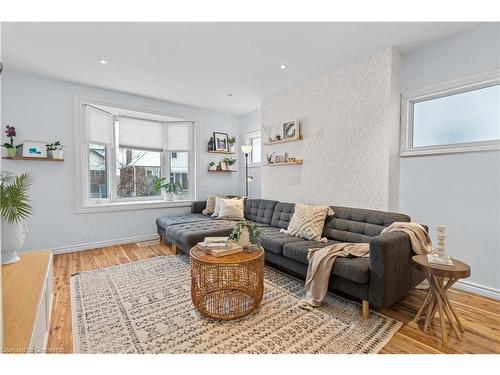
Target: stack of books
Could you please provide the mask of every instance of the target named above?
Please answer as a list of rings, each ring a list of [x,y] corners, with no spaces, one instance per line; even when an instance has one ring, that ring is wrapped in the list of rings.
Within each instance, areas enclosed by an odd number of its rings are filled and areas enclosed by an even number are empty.
[[[207,253],[213,256],[220,257],[224,256],[238,253],[244,251],[243,247],[237,244],[228,241],[229,237],[206,237],[204,241],[198,243],[198,246]]]
[[[442,257],[437,254],[433,253],[434,254],[427,254],[427,259],[428,263],[433,264],[444,266],[453,266],[454,264],[449,256],[442,256]]]

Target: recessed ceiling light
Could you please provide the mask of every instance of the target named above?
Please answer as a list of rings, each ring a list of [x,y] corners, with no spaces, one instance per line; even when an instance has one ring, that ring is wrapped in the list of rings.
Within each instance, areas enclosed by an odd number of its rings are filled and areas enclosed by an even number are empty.
[[[109,63],[107,60],[103,59],[99,59],[98,62],[103,65],[105,65]]]
[[[285,64],[281,64],[283,65],[280,65],[280,69],[284,70],[285,69],[289,66]]]
[[[229,97],[232,97],[234,95],[231,93],[225,94]]]

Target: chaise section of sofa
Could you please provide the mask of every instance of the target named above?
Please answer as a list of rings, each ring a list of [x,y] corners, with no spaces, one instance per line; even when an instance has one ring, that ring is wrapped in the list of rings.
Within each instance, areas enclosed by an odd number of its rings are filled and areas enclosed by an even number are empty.
[[[280,232],[280,228],[286,230],[294,212],[295,204],[261,199],[247,199],[245,203],[245,218],[259,225],[263,232],[261,244],[265,251],[265,257],[267,264],[298,277],[305,278],[308,266],[307,253],[310,248],[320,248],[341,242],[370,243],[370,258],[337,258],[334,264],[329,282],[329,290],[346,294],[363,300],[363,313],[367,312],[368,303],[380,308],[386,307],[399,300],[426,277],[411,266],[412,251],[408,235],[401,232],[394,232],[381,234],[382,230],[394,222],[410,222],[410,217],[403,214],[339,206],[331,206],[335,214],[326,220],[323,233],[328,242],[309,241]],[[158,218],[157,222],[158,230],[163,241],[181,249],[185,252],[208,236],[228,236],[236,225],[234,221],[220,220],[200,214],[205,207],[205,201],[197,201],[192,204],[191,214]]]

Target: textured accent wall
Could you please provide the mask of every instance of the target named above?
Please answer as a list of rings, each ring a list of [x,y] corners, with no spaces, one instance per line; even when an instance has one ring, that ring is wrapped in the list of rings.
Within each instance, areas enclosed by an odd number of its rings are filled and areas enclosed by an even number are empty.
[[[401,56],[390,48],[364,59],[341,67],[317,79],[309,81],[263,100],[261,108],[262,126],[273,126],[275,134],[280,134],[282,123],[295,119],[300,120],[304,141],[262,147],[264,152],[287,152],[291,155],[305,160],[303,166],[262,167],[262,198],[296,202],[343,205],[379,209],[397,209],[399,170],[398,160],[399,130],[399,76],[401,68]],[[391,186],[395,181],[397,186]]]

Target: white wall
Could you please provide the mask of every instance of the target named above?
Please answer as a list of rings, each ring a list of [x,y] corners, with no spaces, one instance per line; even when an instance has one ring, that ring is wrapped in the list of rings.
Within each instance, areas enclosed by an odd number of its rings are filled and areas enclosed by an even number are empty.
[[[73,179],[74,159],[74,96],[79,95],[105,100],[109,102],[153,110],[166,113],[170,112],[195,116],[200,119],[199,130],[199,185],[198,198],[204,198],[208,193],[229,194],[237,194],[239,190],[239,177],[238,173],[221,176],[207,174],[207,164],[210,159],[207,149],[208,140],[212,131],[219,131],[238,134],[238,116],[222,114],[142,97],[11,71],[4,71],[3,77],[2,96],[3,124],[15,125],[18,136],[15,142],[20,143],[25,140],[59,140],[67,146],[65,150],[65,159],[63,163],[17,161],[4,160],[3,168],[17,174],[28,170],[35,176],[35,183],[31,191],[34,214],[28,223],[30,230],[22,250],[65,247],[118,239],[149,235],[156,233],[155,220],[160,215],[188,212],[188,207],[76,214],[75,199],[75,188]]]
[[[245,136],[253,132],[261,130],[261,122],[260,115],[261,117],[260,109],[252,112],[239,116],[239,136],[242,145],[245,141]],[[249,198],[260,198],[261,194],[261,166],[254,166],[249,168],[249,176],[253,176],[253,180],[249,184]],[[245,195],[245,159],[244,154],[241,153],[241,150],[238,150],[241,156],[240,158],[241,162],[240,167],[240,194]]]
[[[280,133],[282,123],[295,119],[300,120],[304,141],[264,147],[264,152],[288,152],[290,156],[304,159],[304,166],[262,167],[262,197],[283,201],[343,205],[366,208],[397,210],[397,189],[392,182],[399,180],[398,155],[397,151],[399,130],[399,75],[401,60],[400,54],[389,49],[342,67],[317,79],[306,82],[298,86],[264,99],[261,106],[262,126],[273,126],[276,134]]]
[[[472,275],[467,281],[498,291],[500,287],[500,152],[496,151],[400,158],[400,210],[411,215],[414,220],[428,224],[431,228],[431,235],[435,240],[435,226],[442,223],[447,227],[446,250],[448,254],[470,264]],[[402,88],[406,91],[415,90],[500,68],[500,27],[497,23],[481,25],[404,55]]]
[[[0,265],[0,352],[2,351],[3,345],[3,321],[2,300],[2,270]],[[0,62],[2,61],[1,56],[2,58],[1,37],[1,33],[2,25],[0,21]],[[2,76],[0,73],[0,102],[1,104],[2,82]],[[0,123],[3,128],[2,115],[2,109],[0,104]],[[0,172],[2,169],[2,159],[0,159]],[[0,244],[1,242],[1,229],[0,231]]]

